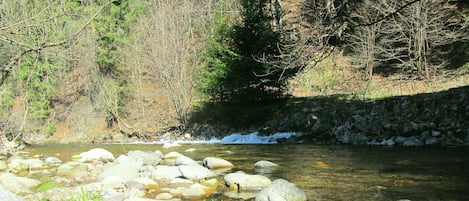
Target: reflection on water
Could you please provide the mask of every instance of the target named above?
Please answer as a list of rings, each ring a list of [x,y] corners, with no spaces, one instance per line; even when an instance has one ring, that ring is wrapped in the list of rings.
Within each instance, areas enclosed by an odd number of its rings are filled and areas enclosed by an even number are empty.
[[[335,146],[295,145],[235,145],[205,144],[185,145],[164,150],[161,145],[154,145],[106,144],[104,145],[49,145],[35,146],[28,149],[33,154],[42,154],[46,156],[53,156],[57,154],[63,161],[69,161],[72,155],[77,154],[95,147],[101,147],[113,152],[116,157],[129,151],[134,150],[154,151],[158,149],[165,153],[172,151],[177,151],[196,160],[201,160],[207,156],[214,156],[221,157],[230,161],[239,169],[251,174],[264,174],[273,180],[278,178],[282,178],[294,183],[307,193],[309,200],[398,200],[402,199],[417,200],[469,200],[469,148],[415,147]],[[253,164],[259,160],[269,160],[281,166],[268,172],[256,170]],[[223,197],[218,197],[216,199],[229,200]],[[195,149],[195,151],[184,152],[189,149]]]

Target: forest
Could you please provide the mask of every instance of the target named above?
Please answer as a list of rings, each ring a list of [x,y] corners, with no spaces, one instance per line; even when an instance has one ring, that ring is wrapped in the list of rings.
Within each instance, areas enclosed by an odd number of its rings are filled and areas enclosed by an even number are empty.
[[[34,143],[42,139],[61,135],[71,141],[90,141],[120,135],[150,140],[156,134],[174,130],[198,135],[196,128],[208,123],[233,128],[248,128],[276,114],[271,108],[279,108],[294,96],[291,83],[301,75],[316,69],[331,69],[333,65],[324,65],[324,61],[334,61],[339,58],[350,58],[350,68],[360,76],[346,82],[351,83],[372,81],[375,75],[396,76],[405,80],[431,80],[436,77],[454,78],[467,76],[469,68],[469,4],[463,0],[362,0],[358,1],[316,0],[291,1],[287,0],[27,0],[0,0],[0,143],[19,141],[26,143]],[[330,87],[306,85],[326,95]]]

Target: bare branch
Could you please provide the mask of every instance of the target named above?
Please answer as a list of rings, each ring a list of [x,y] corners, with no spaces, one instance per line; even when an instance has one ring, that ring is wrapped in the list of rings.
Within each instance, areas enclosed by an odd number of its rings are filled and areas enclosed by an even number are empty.
[[[14,57],[12,57],[7,65],[0,70],[1,74],[0,81],[0,86],[3,85],[6,79],[14,67],[21,58],[28,53],[37,51],[49,48],[63,45],[73,40],[90,25],[93,21],[102,11],[105,7],[111,4],[115,0],[111,0],[99,8],[90,19],[81,26],[81,28],[63,40],[55,42],[43,43],[32,47],[21,42],[12,40],[5,37],[0,37],[1,40],[6,41],[14,42],[21,45],[25,48],[17,53]],[[29,20],[25,20],[20,23],[25,23]]]

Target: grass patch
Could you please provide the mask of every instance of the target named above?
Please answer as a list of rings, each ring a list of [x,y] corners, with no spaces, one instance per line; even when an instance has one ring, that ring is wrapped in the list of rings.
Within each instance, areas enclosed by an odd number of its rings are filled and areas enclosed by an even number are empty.
[[[89,192],[82,188],[78,194],[74,197],[68,200],[69,201],[101,201],[103,200],[101,195],[99,194]]]
[[[43,182],[42,182],[40,186],[38,186],[37,190],[38,192],[42,192],[46,191],[50,189],[62,187],[60,184],[52,180],[48,177],[46,178],[45,178]]]

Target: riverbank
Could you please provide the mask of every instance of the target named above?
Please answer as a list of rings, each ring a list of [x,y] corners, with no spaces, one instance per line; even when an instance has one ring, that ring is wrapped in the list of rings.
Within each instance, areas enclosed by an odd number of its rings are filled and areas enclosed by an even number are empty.
[[[469,85],[437,92],[402,96],[396,96],[379,99],[358,100],[349,95],[335,95],[318,97],[292,98],[288,100],[286,106],[280,109],[268,120],[260,125],[245,130],[241,133],[249,134],[255,132],[266,135],[270,135],[280,132],[292,132],[301,133],[302,135],[280,141],[287,143],[341,144],[360,144],[394,146],[395,145],[414,146],[437,145],[450,146],[469,145],[469,101]],[[195,125],[192,131],[202,137],[218,136],[222,133],[229,134],[237,131],[220,126],[202,125]]]
[[[378,99],[371,99],[361,100],[349,95],[337,95],[306,97],[291,97],[282,106],[274,105],[267,105],[258,110],[266,112],[273,111],[268,119],[259,124],[246,128],[233,128],[226,125],[213,123],[199,124],[194,124],[185,132],[181,132],[176,129],[150,133],[143,138],[136,135],[132,136],[120,133],[96,132],[93,136],[78,138],[71,136],[58,134],[46,139],[35,141],[41,143],[104,143],[161,142],[171,141],[206,142],[214,139],[219,140],[234,133],[248,136],[253,133],[258,133],[259,136],[268,136],[286,132],[299,134],[288,138],[280,138],[275,142],[284,143],[341,144],[349,144],[395,146],[426,146],[431,145],[454,146],[469,145],[469,86],[462,86],[441,91],[411,95],[395,96]],[[214,115],[215,119],[220,118]],[[258,111],[249,111],[255,113]]]

